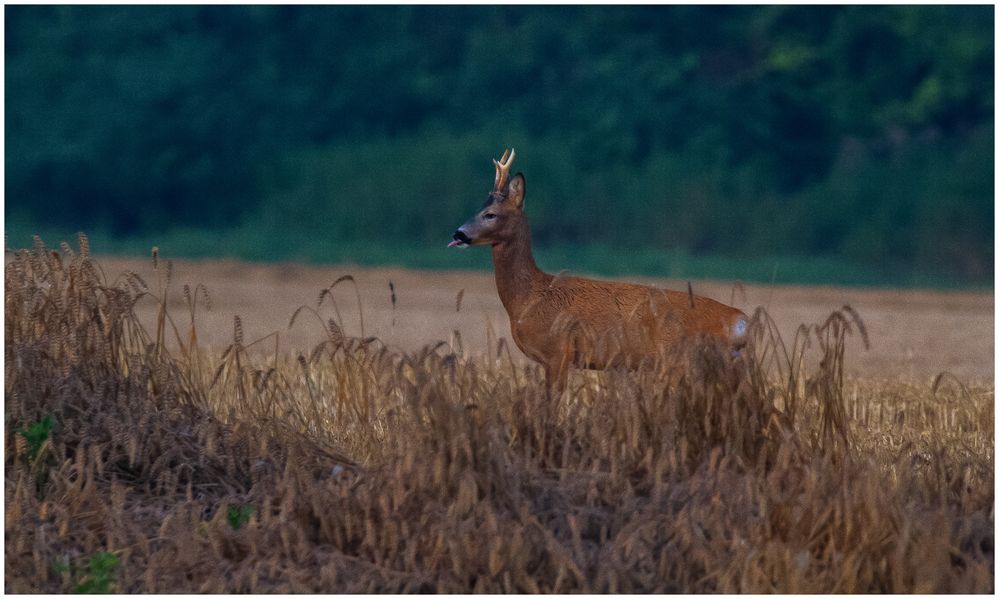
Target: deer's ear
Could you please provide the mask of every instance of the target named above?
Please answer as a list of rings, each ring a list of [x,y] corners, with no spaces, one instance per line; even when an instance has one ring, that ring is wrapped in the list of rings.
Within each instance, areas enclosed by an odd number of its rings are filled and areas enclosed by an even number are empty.
[[[511,180],[508,186],[508,192],[507,197],[514,207],[522,210],[526,192],[526,184],[525,179],[522,173],[517,173]]]

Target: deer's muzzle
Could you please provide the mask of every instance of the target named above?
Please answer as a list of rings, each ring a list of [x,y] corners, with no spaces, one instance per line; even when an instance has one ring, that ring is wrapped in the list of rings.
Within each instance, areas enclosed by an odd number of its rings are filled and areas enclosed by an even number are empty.
[[[448,247],[452,247],[457,246],[462,247],[466,247],[470,245],[472,241],[460,228],[453,233],[453,239],[448,245]]]

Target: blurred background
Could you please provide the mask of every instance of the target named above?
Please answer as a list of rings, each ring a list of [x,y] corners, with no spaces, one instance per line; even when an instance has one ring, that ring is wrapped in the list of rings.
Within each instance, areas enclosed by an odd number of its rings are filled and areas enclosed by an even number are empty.
[[[992,6],[706,7],[382,7],[6,6],[5,228],[10,247],[27,246],[36,231],[51,245],[83,229],[96,252],[146,255],[154,244],[168,257],[226,256],[255,260],[489,269],[489,252],[444,250],[451,234],[482,203],[494,180],[491,159],[512,145],[528,183],[527,207],[541,267],[609,275],[635,274],[773,282],[991,288],[994,270],[994,10]]]

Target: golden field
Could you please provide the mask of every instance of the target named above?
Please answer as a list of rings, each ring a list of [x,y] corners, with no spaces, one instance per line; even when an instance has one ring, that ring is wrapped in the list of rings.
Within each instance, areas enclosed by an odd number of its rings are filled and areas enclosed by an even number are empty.
[[[797,288],[693,282],[694,290],[757,314],[751,345],[738,359],[709,346],[687,347],[659,367],[632,373],[577,373],[561,401],[546,402],[541,373],[507,342],[508,324],[487,273],[317,267],[91,258],[80,248],[22,250],[7,255],[5,275],[5,588],[6,592],[988,592],[994,591],[994,448],[993,295],[986,293]],[[684,289],[686,281],[644,281]]]
[[[174,288],[167,307],[180,318],[185,302],[179,285],[200,283],[208,287],[212,310],[198,309],[197,322],[200,343],[218,352],[232,342],[233,316],[240,315],[248,341],[279,332],[282,352],[308,351],[325,336],[314,316],[288,328],[291,315],[301,305],[315,306],[318,292],[346,274],[352,276],[362,301],[360,314],[352,282],[342,282],[332,290],[347,332],[360,336],[363,315],[364,335],[375,336],[395,349],[412,352],[437,341],[450,341],[454,330],[460,333],[466,354],[485,354],[491,328],[494,342],[500,337],[509,338],[509,321],[496,293],[493,277],[488,271],[420,271],[397,268],[323,267],[294,264],[261,264],[232,261],[173,260]],[[760,305],[773,317],[783,338],[790,340],[799,324],[820,322],[832,311],[850,304],[861,316],[869,334],[870,348],[865,350],[858,336],[847,340],[846,369],[849,375],[884,378],[902,378],[926,382],[945,370],[965,381],[992,381],[994,377],[994,295],[988,292],[905,290],[766,285],[692,281],[694,292],[734,305],[749,314]],[[99,263],[109,278],[129,269],[151,282],[155,279],[151,259],[100,258]],[[686,290],[687,281],[633,277],[626,280],[672,289]],[[156,301],[141,301],[135,308],[143,322],[151,322],[157,310]],[[512,355],[519,364],[527,360],[513,345]],[[393,309],[389,282],[394,286],[396,301]],[[488,251],[481,251],[484,266],[489,264]],[[456,297],[462,292],[460,311],[456,311]],[[323,317],[337,315],[331,310],[326,310]],[[273,342],[264,351],[274,351]]]

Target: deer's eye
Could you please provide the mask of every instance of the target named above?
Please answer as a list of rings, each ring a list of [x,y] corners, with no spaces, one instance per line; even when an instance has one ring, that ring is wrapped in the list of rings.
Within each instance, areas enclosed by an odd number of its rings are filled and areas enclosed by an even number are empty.
[[[492,220],[496,218],[496,214],[492,213],[487,213],[482,217],[487,220]]]

